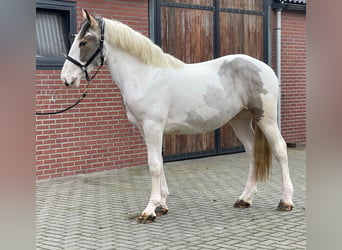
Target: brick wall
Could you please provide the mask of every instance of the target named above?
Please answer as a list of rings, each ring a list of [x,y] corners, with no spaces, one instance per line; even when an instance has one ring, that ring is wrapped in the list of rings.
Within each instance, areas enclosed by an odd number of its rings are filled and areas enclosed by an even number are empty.
[[[130,166],[145,165],[147,161],[146,148],[140,132],[129,123],[126,117],[126,113],[122,104],[122,98],[119,90],[113,82],[105,65],[92,82],[87,96],[79,105],[65,113],[48,116],[37,116],[36,121],[36,174],[38,179],[58,177],[82,173],[86,173]],[[145,35],[148,35],[148,0],[114,1],[90,1],[78,0],[77,5],[77,28],[82,21],[81,8],[87,9],[91,14],[98,15],[119,20],[131,26]],[[60,79],[60,70],[36,70],[36,110],[42,112],[60,110],[75,102],[83,92],[84,80],[80,89],[73,90],[65,88]]]
[[[306,16],[304,12],[286,11],[282,11],[282,50],[281,63],[282,71],[281,76],[282,82],[281,89],[282,93],[281,98],[281,119],[282,133],[287,143],[305,144],[306,140]],[[273,12],[272,19],[273,32],[272,35],[272,60],[274,66],[276,59],[275,44],[276,46],[274,29],[275,25],[275,16]]]

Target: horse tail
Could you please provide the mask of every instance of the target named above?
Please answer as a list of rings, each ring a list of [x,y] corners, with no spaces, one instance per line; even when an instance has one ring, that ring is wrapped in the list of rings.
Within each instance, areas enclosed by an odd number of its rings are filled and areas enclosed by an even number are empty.
[[[259,181],[264,181],[268,179],[266,178],[269,178],[271,166],[272,166],[272,154],[271,149],[267,140],[264,134],[261,129],[257,126],[256,125],[255,135],[254,156],[256,172],[256,180]]]

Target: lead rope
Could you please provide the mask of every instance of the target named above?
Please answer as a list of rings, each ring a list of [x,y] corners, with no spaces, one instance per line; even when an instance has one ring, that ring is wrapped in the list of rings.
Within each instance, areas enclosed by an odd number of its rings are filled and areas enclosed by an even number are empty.
[[[90,85],[90,82],[88,82],[87,87],[86,85],[85,90],[79,99],[72,105],[64,109],[54,112],[36,112],[36,115],[50,115],[57,114],[65,112],[70,109],[74,107],[78,104],[86,97],[89,85]]]
[[[91,82],[97,74],[103,65],[103,60],[104,62],[103,55],[101,55],[101,64],[98,68],[94,75],[93,75],[90,79],[87,71],[85,71],[85,73],[87,80],[87,84],[82,95],[81,96],[74,104],[64,109],[54,112],[36,112],[36,115],[50,115],[57,114],[65,112],[79,104],[87,95],[88,89],[90,85]]]

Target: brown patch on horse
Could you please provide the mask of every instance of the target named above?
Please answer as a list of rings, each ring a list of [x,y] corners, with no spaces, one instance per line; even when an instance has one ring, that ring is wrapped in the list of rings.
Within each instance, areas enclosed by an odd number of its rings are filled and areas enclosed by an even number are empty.
[[[87,62],[90,58],[96,51],[98,47],[97,37],[94,35],[88,35],[84,37],[80,43],[80,58],[81,61]],[[82,44],[83,42],[83,45],[81,45]]]
[[[90,23],[86,20],[84,20],[81,26],[79,33],[79,38],[82,39],[84,38],[86,34],[90,27]]]
[[[95,30],[96,29],[98,28],[98,24],[94,17],[89,14],[87,10],[83,9],[82,8],[82,13],[83,19],[88,21],[90,25],[91,28]]]
[[[221,78],[221,82],[226,91],[228,96],[233,89],[235,89],[243,104],[245,109],[252,114],[254,121],[258,122],[262,118],[264,113],[263,104],[261,97],[261,94],[266,94],[269,92],[263,87],[264,85],[259,73],[261,71],[258,67],[248,60],[241,57],[238,57],[230,61],[224,61],[221,65],[218,74]],[[269,176],[272,159],[272,155],[270,147],[264,134],[258,127],[256,127],[255,136],[254,155],[256,171],[256,181],[265,181]]]
[[[80,57],[80,61],[81,61],[85,62],[89,60],[92,55],[94,54],[98,47],[98,39],[95,34],[96,33],[90,32],[88,32],[91,27],[91,25],[88,19],[87,20],[86,18],[81,26],[79,33],[79,38]]]
[[[224,61],[219,69],[218,74],[221,78],[222,84],[225,88],[228,95],[231,90],[231,86],[236,89],[246,109],[252,114],[254,119],[258,122],[262,117],[264,112],[261,98],[261,94],[266,94],[267,90],[263,86],[264,84],[259,74],[260,70],[258,67],[251,62],[243,58],[237,58],[231,61]]]

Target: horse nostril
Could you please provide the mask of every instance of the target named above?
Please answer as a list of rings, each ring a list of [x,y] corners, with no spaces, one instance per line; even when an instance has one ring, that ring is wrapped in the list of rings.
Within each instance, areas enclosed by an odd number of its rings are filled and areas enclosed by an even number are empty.
[[[66,81],[64,83],[66,87],[69,87],[70,84]]]

